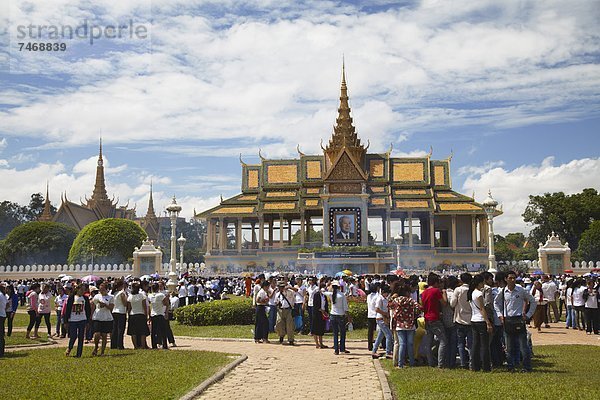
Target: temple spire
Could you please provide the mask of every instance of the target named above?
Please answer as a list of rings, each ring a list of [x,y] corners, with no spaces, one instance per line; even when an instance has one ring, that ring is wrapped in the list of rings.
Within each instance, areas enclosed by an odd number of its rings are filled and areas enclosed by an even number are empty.
[[[345,73],[345,61],[343,58],[342,69],[342,75],[340,91],[340,101],[334,131],[325,150],[329,167],[343,148],[347,148],[349,152],[358,163],[362,165],[362,160],[366,151],[356,133],[351,114],[349,103],[348,91]]]
[[[102,150],[102,139],[100,138],[99,154],[98,158],[96,174],[95,185],[92,196],[90,200],[97,202],[105,201],[109,201],[107,194],[105,182],[103,161]]]
[[[157,218],[155,212],[153,202],[153,188],[152,181],[151,179],[150,188],[150,194],[149,198],[148,209],[146,214],[146,218]]]
[[[44,208],[42,213],[38,219],[40,221],[51,221],[52,219],[51,206],[49,199],[49,184],[47,180],[47,185],[46,196],[44,204]]]

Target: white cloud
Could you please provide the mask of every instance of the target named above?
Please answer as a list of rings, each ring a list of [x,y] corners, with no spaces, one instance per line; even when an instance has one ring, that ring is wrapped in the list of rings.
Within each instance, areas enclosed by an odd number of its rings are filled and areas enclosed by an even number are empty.
[[[165,142],[175,138],[197,141],[245,138],[256,144],[240,151],[254,152],[265,143],[279,142],[269,151],[278,156],[290,156],[299,141],[304,152],[317,152],[319,139],[328,139],[335,116],[341,52],[345,54],[355,123],[362,138],[371,140],[373,151],[383,151],[390,142],[403,142],[406,132],[416,133],[454,126],[486,124],[500,128],[569,120],[598,115],[597,94],[600,83],[600,66],[588,57],[599,51],[593,1],[567,5],[559,1],[506,3],[491,1],[423,2],[370,14],[362,11],[362,5],[343,5],[333,2],[223,2],[190,0],[173,2],[153,1],[152,50],[119,48],[97,53],[76,53],[70,58],[45,53],[43,64],[31,57],[18,64],[51,77],[58,74],[67,76],[68,87],[36,90],[13,84],[0,92],[14,107],[0,111],[0,131],[8,135],[40,137],[58,147],[79,146],[95,139],[98,133],[89,127],[101,128],[108,143]],[[144,19],[148,13],[150,1],[96,1],[92,13],[88,2],[61,0],[60,6],[12,2],[14,20],[34,20],[75,23],[92,14],[107,22],[130,15]],[[477,103],[478,107],[462,107],[466,103]]]
[[[477,168],[469,167],[464,172],[469,174],[463,185],[462,192],[467,194],[475,190],[477,202],[484,200],[490,188],[495,199],[503,205],[504,214],[494,220],[494,228],[497,233],[504,234],[511,232],[527,232],[532,228],[524,223],[522,215],[529,201],[529,195],[537,195],[562,191],[567,194],[579,193],[585,188],[594,188],[600,190],[598,179],[600,175],[600,158],[590,158],[578,159],[555,166],[554,157],[548,157],[538,165],[523,165],[510,171],[492,163]]]
[[[0,141],[0,154],[8,145],[8,143],[6,138],[2,138]]]

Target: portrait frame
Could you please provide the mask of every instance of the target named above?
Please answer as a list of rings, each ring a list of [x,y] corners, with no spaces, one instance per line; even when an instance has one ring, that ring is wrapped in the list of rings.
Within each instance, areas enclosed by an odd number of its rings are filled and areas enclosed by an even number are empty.
[[[361,211],[359,207],[338,207],[329,209],[329,223],[330,227],[329,232],[331,245],[342,246],[359,246],[361,242]],[[350,232],[352,236],[350,239],[345,239],[340,236],[341,226],[341,219],[350,218]]]

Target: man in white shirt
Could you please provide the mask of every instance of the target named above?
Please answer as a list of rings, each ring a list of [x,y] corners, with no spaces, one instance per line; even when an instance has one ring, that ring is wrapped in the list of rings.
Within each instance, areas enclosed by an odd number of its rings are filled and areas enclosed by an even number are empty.
[[[188,299],[188,305],[191,304],[195,304],[196,302],[196,289],[195,282],[190,282],[188,286],[187,285]]]
[[[184,281],[179,282],[178,294],[179,302],[179,306],[182,307],[186,305],[187,297],[187,290],[186,285]]]
[[[461,273],[460,278],[462,285],[454,289],[453,295],[450,301],[450,305],[454,310],[454,322],[456,326],[457,332],[458,349],[461,367],[465,369],[469,368],[470,362],[469,355],[472,342],[472,336],[471,323],[472,311],[471,306],[467,298],[467,294],[472,277],[470,273]]]
[[[377,325],[376,322],[376,305],[379,294],[379,283],[372,283],[369,288],[370,293],[367,297],[368,321],[368,350],[371,351],[373,350],[374,337],[374,333],[376,330]]]
[[[556,299],[557,301],[558,289],[556,284],[552,281],[548,275],[543,275],[542,280],[542,290],[544,298],[548,301],[547,311],[544,320],[546,328],[550,328],[549,323],[551,321],[550,314],[550,308],[552,308],[555,317],[554,322],[557,323],[559,322],[560,316],[558,309]]]
[[[309,277],[309,284],[307,288],[306,287],[305,297],[307,312],[308,313],[309,329],[310,334],[313,334],[313,324],[312,317],[314,300],[314,296],[319,290],[316,277]]]

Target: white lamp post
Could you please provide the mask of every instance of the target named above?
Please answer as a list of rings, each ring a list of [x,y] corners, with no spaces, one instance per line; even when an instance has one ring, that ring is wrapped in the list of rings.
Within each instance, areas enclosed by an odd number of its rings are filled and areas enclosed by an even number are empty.
[[[94,259],[94,250],[95,252],[94,246],[91,246],[90,250],[91,252],[91,261],[92,269],[93,271]]]
[[[186,242],[186,239],[184,238],[182,232],[177,240],[178,243],[180,247],[180,273],[183,273],[184,267],[183,268],[184,254],[184,246]]]
[[[484,200],[482,204],[487,215],[488,227],[488,246],[489,250],[488,263],[488,271],[493,274],[497,273],[496,267],[496,263],[494,251],[494,244],[493,221],[494,213],[495,213],[498,202],[494,200],[491,194],[491,189],[488,193],[488,197]]]
[[[174,291],[177,285],[177,275],[175,271],[176,265],[176,226],[177,218],[182,208],[181,206],[177,204],[175,196],[173,196],[172,202],[166,209],[169,215],[171,222],[171,245],[170,266],[170,270],[168,275],[169,279],[167,283],[167,288],[168,286],[170,292]]]
[[[394,240],[396,244],[396,251],[397,269],[400,269],[400,244],[402,243],[403,239],[402,234],[401,236],[399,232],[394,238]]]

